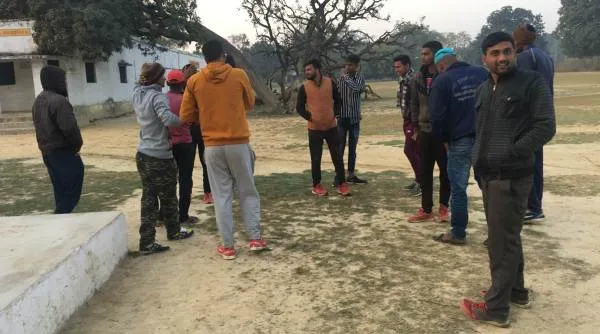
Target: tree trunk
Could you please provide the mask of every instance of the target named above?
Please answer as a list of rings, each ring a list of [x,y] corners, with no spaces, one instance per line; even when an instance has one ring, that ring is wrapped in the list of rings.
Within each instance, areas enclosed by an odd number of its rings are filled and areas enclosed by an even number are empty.
[[[204,26],[203,26],[203,40],[205,41],[215,39],[219,41],[223,44],[225,52],[232,55],[235,61],[237,66],[245,69],[250,79],[256,94],[258,100],[262,102],[265,107],[266,111],[273,112],[280,112],[279,102],[277,96],[269,88],[265,83],[263,79],[260,75],[256,74],[251,64],[239,50],[225,39],[216,33]]]

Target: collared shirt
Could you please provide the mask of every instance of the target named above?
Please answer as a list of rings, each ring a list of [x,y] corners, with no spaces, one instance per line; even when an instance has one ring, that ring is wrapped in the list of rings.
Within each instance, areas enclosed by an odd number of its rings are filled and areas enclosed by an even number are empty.
[[[405,76],[399,78],[398,82],[399,84],[397,92],[397,105],[400,109],[405,119],[410,120],[409,98],[409,83],[413,75],[414,71],[411,67]]]
[[[365,80],[360,74],[345,74],[341,76],[338,87],[342,101],[342,104],[340,116],[341,119],[349,119],[351,124],[359,123],[361,119],[361,95],[365,88]]]

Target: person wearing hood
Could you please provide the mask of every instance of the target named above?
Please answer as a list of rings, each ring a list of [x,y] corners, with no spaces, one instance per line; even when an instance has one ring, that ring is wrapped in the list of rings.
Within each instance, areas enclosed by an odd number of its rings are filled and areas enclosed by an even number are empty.
[[[169,127],[169,135],[175,160],[177,164],[178,172],[179,194],[179,222],[189,224],[195,224],[199,221],[197,217],[189,215],[193,183],[193,171],[196,152],[196,145],[193,141],[190,129],[190,125],[186,124],[178,128],[174,127]],[[170,91],[166,93],[169,103],[169,108],[175,115],[179,116],[186,80],[183,71],[179,70],[173,70],[168,73],[167,82]]]
[[[203,203],[208,205],[209,204],[213,204],[214,202],[208,176],[208,171],[204,157],[205,147],[199,123],[193,123],[190,128],[192,139],[194,144],[197,149],[200,162],[202,166],[203,180]],[[197,65],[194,63],[189,63],[182,68],[182,72],[184,73],[186,84],[190,77],[194,75],[198,72]]]
[[[168,98],[162,92],[165,82],[165,68],[160,64],[155,62],[142,64],[140,77],[133,94],[132,103],[140,129],[140,138],[137,150],[136,159],[137,168],[141,178],[142,185],[140,239],[139,248],[141,253],[148,254],[166,251],[170,248],[155,242],[156,231],[155,227],[159,216],[159,200],[160,207],[169,240],[176,240],[187,239],[193,235],[193,231],[181,227],[178,210],[178,201],[176,193],[178,172],[169,137],[169,127],[179,127],[183,124],[178,117],[170,111]]]
[[[472,150],[475,141],[476,93],[479,86],[488,79],[489,74],[485,69],[458,60],[455,50],[451,48],[443,48],[436,53],[434,59],[437,69],[440,74],[433,84],[429,100],[429,108],[432,131],[438,141],[444,144],[447,152],[447,169],[451,192],[451,231],[435,237],[435,241],[457,245],[462,245],[466,243],[466,231],[468,220],[468,197],[466,192],[470,175]]]
[[[251,251],[262,251],[268,249],[266,242],[262,238],[260,223],[260,199],[255,184],[253,172],[253,155],[249,141],[250,133],[246,113],[254,108],[255,96],[247,74],[241,69],[233,68],[226,63],[222,44],[215,40],[209,40],[201,48],[208,65],[188,80],[184,94],[180,115],[182,121],[199,123],[206,148],[205,156],[215,207],[217,226],[222,238],[222,244],[217,247],[217,253],[227,260],[235,259],[237,255],[234,242],[232,202],[235,184],[238,190],[243,218],[250,238],[249,247]]]
[[[83,143],[81,133],[71,105],[68,99],[66,76],[65,71],[58,67],[49,65],[42,68],[40,75],[43,91],[35,99],[32,112],[38,146],[42,154],[43,161],[47,168],[50,179],[53,186],[55,202],[54,214],[64,214],[71,213],[78,203],[81,195],[84,173],[84,166],[79,153]]]
[[[539,72],[544,78],[546,82],[549,86],[550,92],[553,96],[554,70],[554,63],[551,57],[545,52],[534,44],[537,36],[537,32],[534,26],[530,24],[520,24],[513,33],[517,51],[517,64],[519,69]],[[543,147],[535,153],[535,169],[532,188],[528,200],[528,206],[524,218],[524,223],[533,223],[545,221],[545,216],[542,207],[543,187],[544,183],[543,174]]]

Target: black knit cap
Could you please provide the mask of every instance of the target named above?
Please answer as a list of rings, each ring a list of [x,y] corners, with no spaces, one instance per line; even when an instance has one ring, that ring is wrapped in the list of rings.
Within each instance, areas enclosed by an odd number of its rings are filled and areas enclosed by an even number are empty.
[[[141,72],[139,79],[139,84],[146,86],[152,85],[158,82],[162,78],[163,78],[165,73],[165,69],[160,63],[155,62],[151,63],[145,63],[142,65]]]

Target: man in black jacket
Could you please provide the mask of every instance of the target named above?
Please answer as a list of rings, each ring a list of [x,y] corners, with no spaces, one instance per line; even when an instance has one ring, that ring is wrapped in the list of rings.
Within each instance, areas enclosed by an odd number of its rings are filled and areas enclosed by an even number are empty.
[[[83,143],[79,127],[73,112],[72,106],[67,98],[66,72],[55,66],[47,66],[41,69],[40,75],[43,92],[38,95],[33,106],[33,118],[38,146],[41,152],[53,186],[55,201],[55,214],[71,213],[79,201],[82,189],[84,173],[84,166],[79,153]]]
[[[488,228],[488,250],[492,285],[485,293],[485,302],[476,302],[466,299],[461,302],[461,309],[469,318],[501,327],[509,327],[509,303],[522,307],[529,306],[528,290],[524,286],[524,266],[521,239],[520,235],[529,192],[532,186],[534,169],[534,153],[553,137],[556,130],[555,115],[550,91],[544,79],[539,73],[517,69],[515,43],[511,36],[503,32],[490,34],[482,43],[483,61],[490,69],[490,77],[478,90],[476,106],[477,111],[476,140],[473,152],[474,167],[481,179],[484,204]]]

